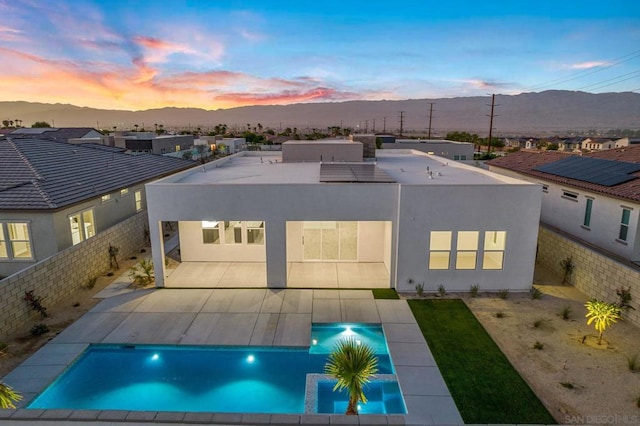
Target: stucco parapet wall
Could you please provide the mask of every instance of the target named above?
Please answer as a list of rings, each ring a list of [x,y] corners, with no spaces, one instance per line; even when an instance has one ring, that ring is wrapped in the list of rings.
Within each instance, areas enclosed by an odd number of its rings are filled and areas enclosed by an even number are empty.
[[[254,185],[291,183],[328,185],[319,181],[320,162],[283,163],[281,154],[277,152],[254,152],[244,151],[168,177],[146,184],[147,188],[162,187],[168,185],[195,184],[247,184]],[[521,185],[533,186],[538,184],[495,173],[479,168],[415,150],[405,150],[399,149],[392,152],[378,152],[376,165],[392,177],[399,184],[412,184],[428,186],[455,185]]]

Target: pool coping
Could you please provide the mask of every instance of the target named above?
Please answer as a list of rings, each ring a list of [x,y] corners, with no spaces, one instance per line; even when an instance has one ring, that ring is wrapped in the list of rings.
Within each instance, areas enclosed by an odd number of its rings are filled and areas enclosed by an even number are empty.
[[[335,414],[279,414],[209,413],[158,411],[28,409],[24,408],[82,353],[94,341],[87,341],[84,337],[74,340],[59,338],[66,330],[46,345],[6,376],[5,381],[22,392],[24,397],[17,410],[0,410],[0,419],[15,421],[19,424],[37,421],[50,425],[50,421],[67,422],[74,421],[97,422],[134,422],[138,424],[172,423],[203,424],[349,424],[414,424],[418,425],[449,424],[464,424],[461,417],[418,326],[405,300],[374,300],[370,290],[283,290],[310,293],[309,310],[316,310],[316,300],[324,303],[318,303],[318,308],[338,308],[337,318],[333,309],[320,312],[317,319],[316,312],[294,317],[295,322],[303,318],[310,329],[311,323],[359,322],[382,324],[398,381],[408,413],[391,415],[369,414],[350,416]],[[99,310],[98,305],[88,312],[110,313],[99,319],[113,321],[120,325],[135,308],[136,304],[126,312]],[[341,303],[327,304],[332,297],[339,298]],[[340,307],[344,310],[346,305],[349,311],[340,315]],[[273,340],[273,346],[288,346],[279,344]],[[295,307],[300,312],[307,308]],[[224,345],[208,343],[219,347]]]

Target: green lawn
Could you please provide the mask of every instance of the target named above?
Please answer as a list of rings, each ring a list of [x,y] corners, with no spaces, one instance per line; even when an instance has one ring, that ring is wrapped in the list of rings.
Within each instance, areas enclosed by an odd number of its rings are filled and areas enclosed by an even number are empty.
[[[548,424],[556,424],[554,419],[470,311],[462,300],[408,300],[409,304],[465,423],[504,423],[521,424],[525,423]]]
[[[391,288],[386,289],[382,288],[383,289],[372,289],[372,294],[373,292],[374,299],[399,299],[399,297],[395,289],[389,289]]]

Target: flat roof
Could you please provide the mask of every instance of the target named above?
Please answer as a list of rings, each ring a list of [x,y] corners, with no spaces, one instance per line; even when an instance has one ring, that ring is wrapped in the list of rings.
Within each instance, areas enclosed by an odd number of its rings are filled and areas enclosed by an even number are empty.
[[[242,152],[213,162],[160,180],[156,184],[178,183],[195,184],[306,184],[339,185],[345,183],[325,183],[320,181],[320,162],[282,163],[281,152]],[[423,185],[453,185],[532,184],[525,181],[497,174],[492,172],[439,157],[412,150],[398,150],[391,152],[377,152],[377,167],[387,173],[397,183],[385,183],[391,185],[400,184]],[[356,183],[363,186],[368,183]]]

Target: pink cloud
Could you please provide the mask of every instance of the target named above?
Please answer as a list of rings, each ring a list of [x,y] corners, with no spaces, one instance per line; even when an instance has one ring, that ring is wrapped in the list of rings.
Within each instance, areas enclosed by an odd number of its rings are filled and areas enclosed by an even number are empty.
[[[562,66],[565,68],[577,70],[584,70],[599,67],[608,66],[612,64],[610,62],[602,61],[587,61],[589,62],[584,62],[572,64],[566,64]]]
[[[341,92],[335,89],[321,87],[317,87],[303,92],[289,91],[285,91],[277,93],[256,94],[254,93],[229,93],[217,96],[213,99],[217,101],[230,102],[243,105],[266,105],[283,104],[307,102],[317,100],[341,100],[353,98],[356,94],[345,92]]]

